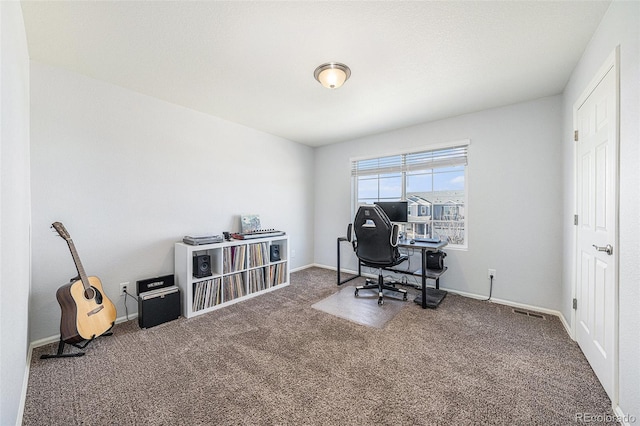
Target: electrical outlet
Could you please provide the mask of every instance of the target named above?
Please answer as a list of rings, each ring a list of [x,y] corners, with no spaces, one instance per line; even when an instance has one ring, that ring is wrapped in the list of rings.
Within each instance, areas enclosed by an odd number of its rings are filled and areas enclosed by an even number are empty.
[[[129,284],[129,282],[122,282],[124,283],[120,283],[120,294],[124,296],[124,295],[128,288]]]
[[[493,276],[494,280],[496,277],[496,270],[494,269],[488,269],[488,277],[490,280]]]

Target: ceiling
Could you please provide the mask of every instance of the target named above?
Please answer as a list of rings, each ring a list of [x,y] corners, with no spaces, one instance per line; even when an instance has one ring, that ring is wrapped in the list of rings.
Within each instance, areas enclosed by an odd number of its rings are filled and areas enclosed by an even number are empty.
[[[610,2],[606,1],[363,1],[202,1],[22,1],[30,58],[39,62],[60,67],[313,147],[329,144],[448,117],[561,93]],[[328,90],[313,79],[315,67],[329,61],[346,63],[352,70],[351,78],[340,89]]]

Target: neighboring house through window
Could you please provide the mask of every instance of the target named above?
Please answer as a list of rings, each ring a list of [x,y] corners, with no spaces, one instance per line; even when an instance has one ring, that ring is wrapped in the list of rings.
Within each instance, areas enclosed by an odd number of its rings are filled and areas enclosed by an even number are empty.
[[[380,201],[407,201],[409,210],[408,223],[402,225],[409,238],[416,237],[438,237],[447,241],[451,247],[467,247],[466,209],[467,201],[467,154],[469,141],[462,141],[448,146],[380,157],[352,160],[352,168],[354,213],[359,204],[370,204]]]

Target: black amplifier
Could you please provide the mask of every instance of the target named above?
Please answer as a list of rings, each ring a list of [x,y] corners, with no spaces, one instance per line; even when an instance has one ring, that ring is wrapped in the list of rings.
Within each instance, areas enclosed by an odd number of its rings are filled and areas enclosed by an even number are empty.
[[[137,294],[140,295],[141,293],[162,288],[174,286],[174,275],[167,275],[158,277],[141,280],[136,282],[137,286]]]
[[[138,294],[138,323],[141,328],[149,328],[176,319],[180,316],[180,295],[179,288],[174,285],[174,275],[167,276],[143,280],[137,282]]]

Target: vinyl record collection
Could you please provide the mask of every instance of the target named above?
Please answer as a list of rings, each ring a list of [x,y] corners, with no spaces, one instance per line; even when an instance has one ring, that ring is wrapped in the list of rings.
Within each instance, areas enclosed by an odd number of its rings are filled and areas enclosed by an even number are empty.
[[[223,289],[224,301],[226,302],[246,295],[246,292],[243,274],[239,273],[237,274],[228,275],[223,277]]]
[[[270,247],[268,241],[243,245],[223,247],[223,276],[193,283],[193,299],[192,303],[193,311],[201,310],[251,294],[262,291],[286,282],[287,278],[287,267],[286,262],[273,264],[270,265]]]
[[[220,278],[216,278],[208,280],[193,283],[194,288],[193,295],[193,305],[192,310],[195,311],[213,306],[221,303],[221,297]]]
[[[246,252],[246,245],[238,245],[240,246],[223,247],[223,272],[226,273],[238,271],[244,269]]]
[[[266,278],[266,268],[259,268],[257,269],[253,269],[248,271],[249,286],[249,292],[251,293],[263,290],[270,287],[268,284],[269,281]]]
[[[270,281],[272,286],[278,285],[285,282],[287,277],[286,272],[286,267],[287,267],[285,263],[275,264],[270,266],[270,275],[271,279]]]
[[[269,260],[269,252],[268,243],[262,241],[262,243],[249,244],[249,266],[250,268],[262,266],[267,264]]]

